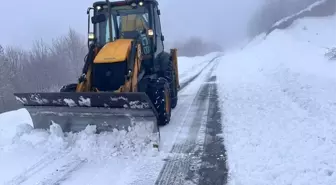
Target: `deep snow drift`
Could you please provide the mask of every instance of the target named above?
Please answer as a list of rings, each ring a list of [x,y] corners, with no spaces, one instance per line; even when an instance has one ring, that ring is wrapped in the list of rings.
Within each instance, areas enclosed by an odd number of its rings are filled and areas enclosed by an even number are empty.
[[[328,17],[320,18],[307,18],[296,21],[291,27],[285,30],[276,30],[269,35],[264,40],[260,37],[241,50],[228,52],[223,58],[217,74],[219,78],[223,117],[224,142],[227,150],[229,174],[229,181],[231,185],[286,185],[290,184],[297,185],[335,185],[336,179],[336,61],[325,58],[326,48],[336,47],[336,15]]]

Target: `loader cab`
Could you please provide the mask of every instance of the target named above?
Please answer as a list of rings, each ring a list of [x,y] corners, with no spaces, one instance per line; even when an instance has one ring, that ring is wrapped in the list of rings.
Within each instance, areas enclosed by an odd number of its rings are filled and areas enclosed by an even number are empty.
[[[109,2],[110,6],[104,1],[95,2],[92,8],[88,9],[88,21],[89,42],[94,43],[99,48],[103,47],[106,43],[114,41],[118,39],[140,39],[142,46],[144,55],[149,55],[155,58],[160,53],[164,51],[164,43],[163,45],[164,38],[161,31],[161,25],[159,16],[161,11],[158,8],[158,2],[155,0],[132,0],[130,1],[123,1]],[[93,16],[90,15],[90,10],[93,10]],[[90,25],[92,22],[92,29],[90,29]]]

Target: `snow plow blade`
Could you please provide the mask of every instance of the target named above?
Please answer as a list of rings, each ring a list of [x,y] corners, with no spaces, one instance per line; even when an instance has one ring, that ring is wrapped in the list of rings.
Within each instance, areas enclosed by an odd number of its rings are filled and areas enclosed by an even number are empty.
[[[97,133],[113,131],[113,129],[130,131],[136,129],[141,129],[141,134],[158,134],[159,130],[157,124],[157,113],[152,104],[148,96],[144,93],[119,93],[99,92],[67,93],[15,93],[16,100],[20,102],[27,110],[30,114],[33,121],[34,128],[39,129],[49,129],[49,127],[53,122],[60,125],[64,132],[79,132],[85,129],[89,125],[95,125],[96,127]]]

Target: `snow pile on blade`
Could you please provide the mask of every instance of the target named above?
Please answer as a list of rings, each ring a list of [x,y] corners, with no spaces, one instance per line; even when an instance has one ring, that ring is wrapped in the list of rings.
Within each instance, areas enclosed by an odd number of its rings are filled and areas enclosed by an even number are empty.
[[[16,111],[0,114],[0,175],[0,184],[20,184],[24,182],[28,184],[33,183],[34,180],[40,181],[44,175],[49,175],[55,173],[61,175],[66,173],[73,168],[78,168],[82,165],[90,162],[95,163],[100,163],[104,161],[118,159],[130,159],[132,160],[143,157],[154,157],[159,154],[157,149],[153,147],[152,141],[156,138],[156,134],[150,135],[143,134],[147,128],[143,128],[143,124],[138,124],[127,132],[125,131],[102,132],[99,134],[95,134],[96,130],[95,126],[87,126],[85,130],[77,133],[64,133],[58,124],[53,123],[48,130],[37,129],[33,129],[32,122],[27,111],[23,109]]]
[[[96,130],[95,126],[87,126],[85,130],[77,133],[64,133],[59,125],[55,123],[51,125],[49,130],[45,130],[33,129],[31,120],[27,119],[23,119],[30,115],[23,109],[18,111],[14,111],[0,115],[0,161],[7,158],[1,156],[1,155],[12,154],[22,150],[23,148],[32,150],[26,150],[26,152],[33,150],[40,150],[44,152],[68,150],[81,157],[89,160],[99,158],[113,157],[121,155],[126,156],[133,156],[145,154],[153,150],[153,142],[155,139],[156,135],[147,135],[143,134],[147,128],[143,128],[143,124],[137,124],[127,132],[125,130],[109,132],[103,132],[99,134],[95,134]],[[21,118],[21,122],[17,120]]]

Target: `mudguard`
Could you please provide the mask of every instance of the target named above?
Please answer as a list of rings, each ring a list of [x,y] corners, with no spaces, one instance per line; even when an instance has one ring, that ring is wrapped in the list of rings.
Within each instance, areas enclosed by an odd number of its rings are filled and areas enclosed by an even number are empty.
[[[168,68],[169,63],[170,59],[170,54],[166,52],[163,52],[161,53],[156,57],[154,61],[154,65],[156,66],[156,70],[162,72],[166,71]]]

